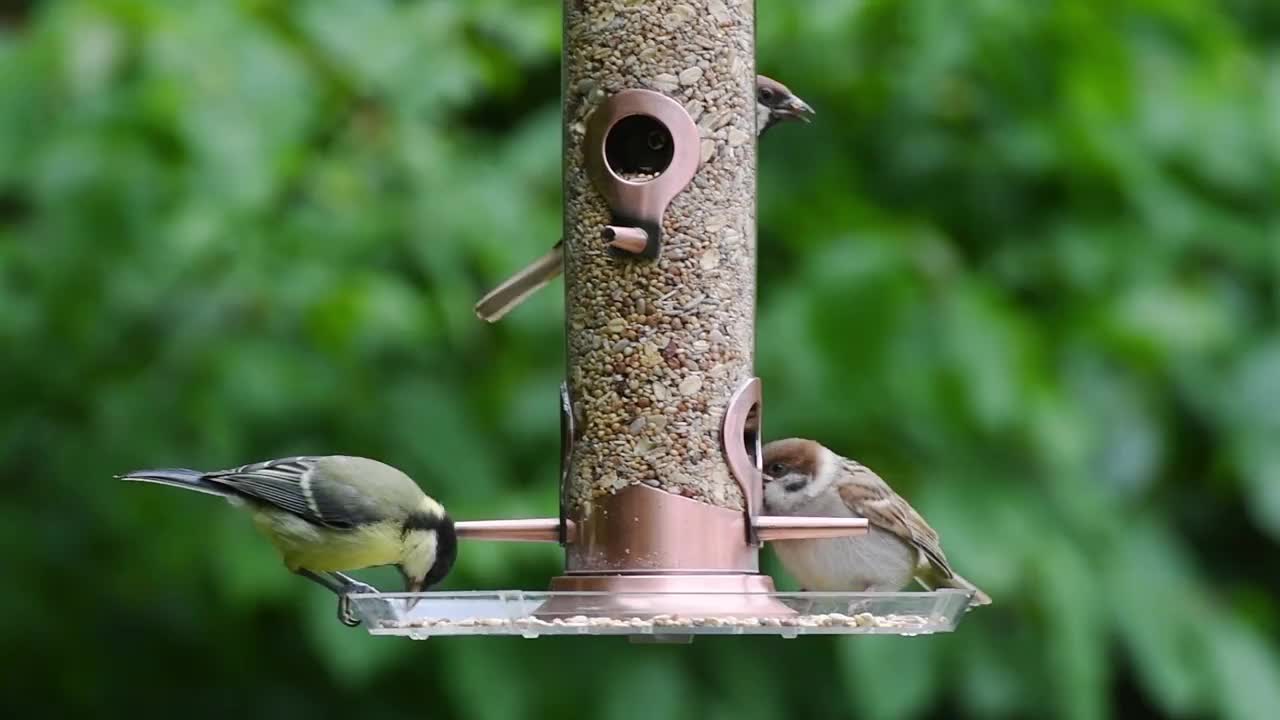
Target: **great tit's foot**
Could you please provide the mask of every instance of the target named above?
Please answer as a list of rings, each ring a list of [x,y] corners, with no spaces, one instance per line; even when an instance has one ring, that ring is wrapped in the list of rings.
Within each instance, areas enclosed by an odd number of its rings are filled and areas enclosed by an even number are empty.
[[[344,592],[338,595],[337,610],[337,616],[340,622],[349,627],[355,627],[361,624],[360,620],[356,615],[352,607],[350,593]],[[353,590],[350,592],[357,592]]]
[[[305,569],[293,570],[297,575],[323,587],[336,595],[342,595],[344,584],[327,573],[318,573]]]
[[[347,588],[351,588],[348,592],[355,593],[360,593],[369,592],[376,593],[380,591],[354,577],[341,572],[333,572],[329,574],[341,584],[343,591],[348,591]],[[357,586],[362,589],[356,589]]]
[[[337,617],[342,624],[348,627],[356,627],[360,625],[361,621],[354,614],[351,608],[349,597],[345,595],[341,595],[338,600]]]
[[[381,592],[377,588],[365,583],[349,578],[345,578],[346,581],[342,590],[342,594],[377,594]]]
[[[357,627],[361,622],[352,609],[351,594],[378,593],[377,589],[370,585],[357,581],[349,580],[338,595],[338,604],[337,613],[339,621],[349,627]]]

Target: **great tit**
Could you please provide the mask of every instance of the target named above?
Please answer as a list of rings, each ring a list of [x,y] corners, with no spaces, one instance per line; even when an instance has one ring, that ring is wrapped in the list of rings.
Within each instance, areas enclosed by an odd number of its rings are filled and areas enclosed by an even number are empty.
[[[350,610],[349,593],[378,591],[342,572],[392,564],[400,570],[408,592],[419,592],[440,582],[452,568],[457,555],[456,527],[442,505],[423,493],[415,482],[398,469],[368,458],[335,455],[290,457],[251,464],[211,473],[188,469],[139,470],[116,477],[126,480],[156,483],[216,495],[250,511],[257,527],[272,541],[290,571],[317,583],[339,595],[339,619],[351,627],[359,623]]]

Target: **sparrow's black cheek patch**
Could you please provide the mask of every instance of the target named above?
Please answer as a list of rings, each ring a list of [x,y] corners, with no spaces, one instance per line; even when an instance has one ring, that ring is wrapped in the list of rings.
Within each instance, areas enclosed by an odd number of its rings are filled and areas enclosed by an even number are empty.
[[[797,492],[805,487],[808,483],[808,479],[800,479],[785,484],[784,488],[787,492],[792,493]]]

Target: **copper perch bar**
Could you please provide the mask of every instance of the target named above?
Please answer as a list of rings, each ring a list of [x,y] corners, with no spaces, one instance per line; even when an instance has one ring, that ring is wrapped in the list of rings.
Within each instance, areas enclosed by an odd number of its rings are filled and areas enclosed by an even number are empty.
[[[865,534],[868,529],[868,520],[863,518],[796,517],[786,516],[756,516],[755,521],[756,532],[761,541],[770,541],[794,539],[833,538]]]
[[[620,249],[633,254],[641,254],[647,248],[649,239],[648,234],[642,228],[614,226],[610,225],[605,227],[602,233],[602,237],[607,240],[609,246]]]
[[[796,539],[831,538],[866,534],[869,522],[864,518],[794,517],[782,516],[756,516],[754,524],[761,541]],[[466,540],[526,542],[559,542],[559,518],[533,518],[529,519],[474,521],[457,522],[455,526],[458,536]],[[568,521],[568,543],[576,542],[576,527],[573,521]]]
[[[459,538],[469,540],[506,541],[517,542],[559,542],[559,518],[533,518],[529,519],[471,521],[455,522],[455,529]],[[568,542],[572,543],[575,539],[575,528],[571,520],[568,524]]]

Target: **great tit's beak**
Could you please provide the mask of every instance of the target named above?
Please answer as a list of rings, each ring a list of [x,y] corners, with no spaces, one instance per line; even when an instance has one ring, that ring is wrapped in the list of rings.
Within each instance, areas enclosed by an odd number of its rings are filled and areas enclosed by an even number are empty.
[[[425,578],[417,578],[417,579],[406,577],[405,580],[406,588],[406,592],[413,593],[419,593],[423,591],[425,583]],[[412,610],[420,600],[420,597],[407,598],[406,609]]]

